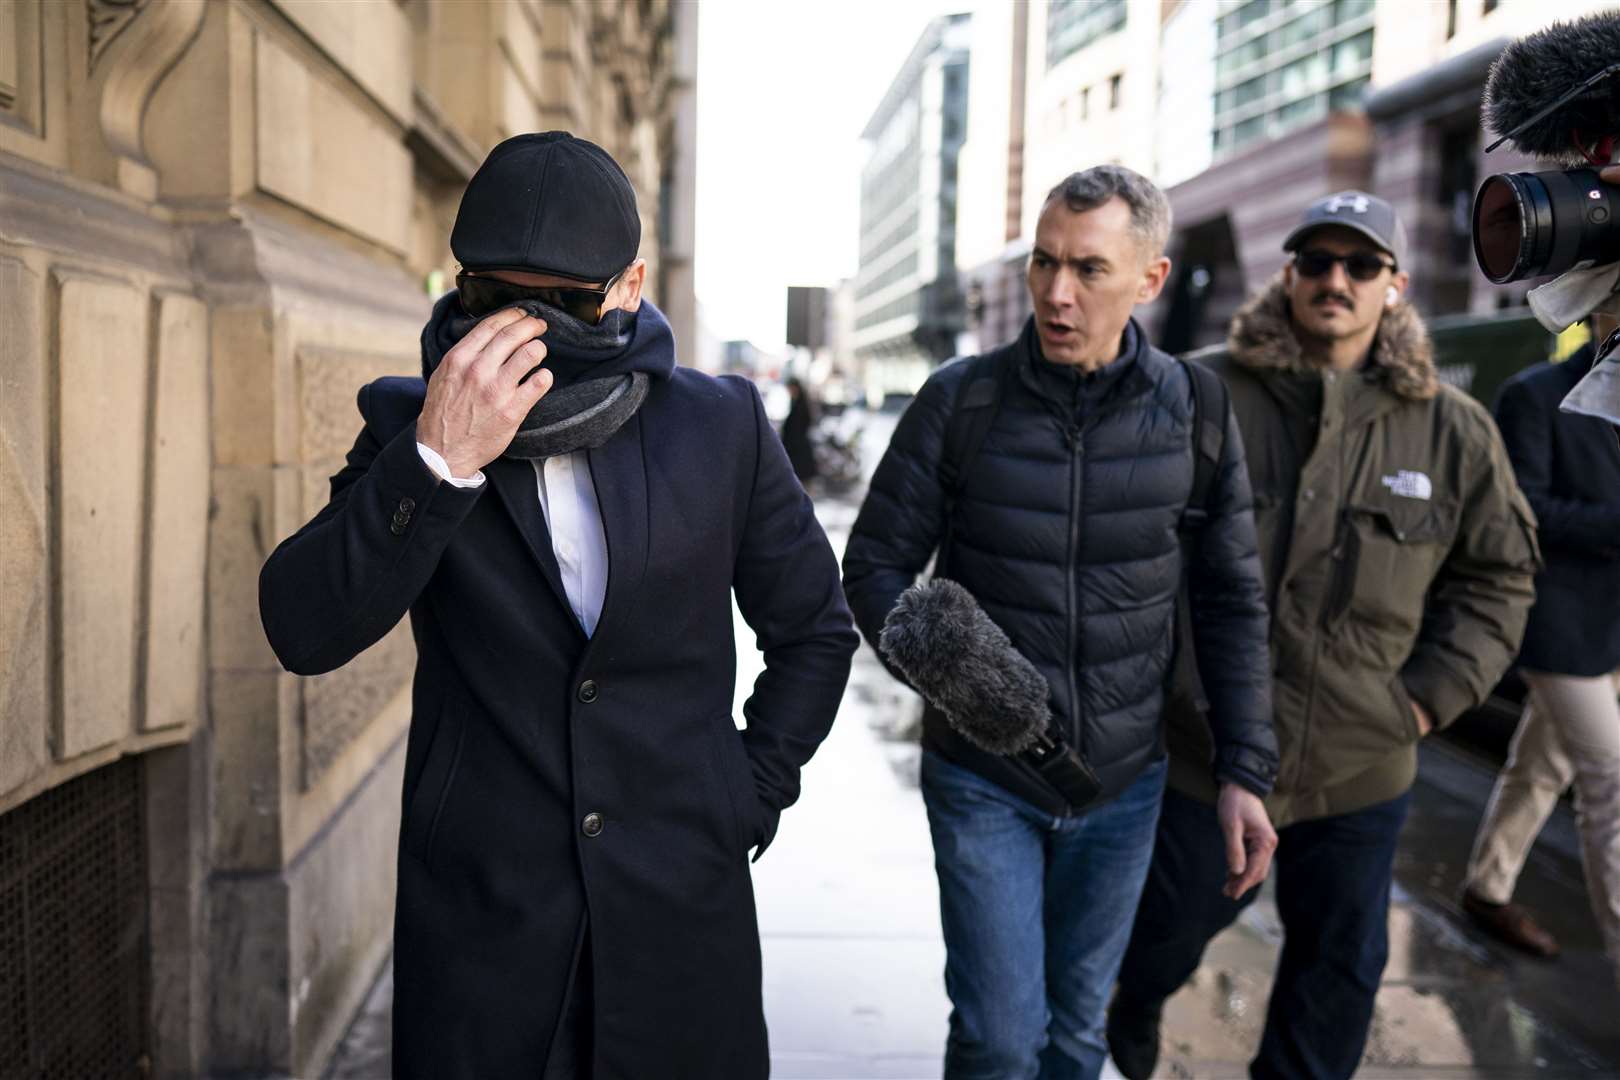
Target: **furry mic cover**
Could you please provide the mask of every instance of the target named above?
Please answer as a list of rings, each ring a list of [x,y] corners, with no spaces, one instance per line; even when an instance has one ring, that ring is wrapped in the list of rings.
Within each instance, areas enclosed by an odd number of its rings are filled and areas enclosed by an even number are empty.
[[[1049,723],[1049,686],[1044,678],[960,584],[945,578],[916,584],[900,595],[880,634],[880,649],[929,703],[935,706],[968,741],[989,753],[1007,755],[1028,748]]]
[[[1498,136],[1512,130],[1580,83],[1620,60],[1620,11],[1600,12],[1569,22],[1559,22],[1508,45],[1492,66],[1484,95],[1484,112],[1488,128]],[[1574,165],[1588,164],[1572,144],[1572,130],[1588,140],[1620,132],[1620,76],[1615,74],[1513,137],[1512,142],[1527,155]]]

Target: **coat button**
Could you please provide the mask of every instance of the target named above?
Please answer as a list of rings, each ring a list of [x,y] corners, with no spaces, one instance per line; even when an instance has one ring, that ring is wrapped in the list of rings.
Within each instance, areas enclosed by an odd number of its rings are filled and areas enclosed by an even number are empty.
[[[587,837],[594,838],[602,833],[604,826],[604,822],[601,814],[592,811],[583,818],[581,826],[582,833]]]
[[[577,693],[578,700],[583,703],[589,704],[597,700],[599,691],[596,682],[588,679],[580,684]]]
[[[400,526],[407,525],[410,519],[410,515],[403,512],[396,512],[392,518],[393,523]]]
[[[414,510],[416,503],[414,499],[408,496],[401,499],[398,508],[401,513],[408,515]]]
[[[396,520],[390,524],[390,532],[396,536],[402,536],[406,530],[404,525]]]

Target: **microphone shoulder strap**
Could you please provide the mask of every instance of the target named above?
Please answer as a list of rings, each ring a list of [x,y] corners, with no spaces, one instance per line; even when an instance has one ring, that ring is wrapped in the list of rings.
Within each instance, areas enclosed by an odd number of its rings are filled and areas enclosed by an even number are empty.
[[[957,505],[965,486],[967,475],[1000,408],[1004,384],[1010,363],[1001,356],[1006,350],[997,350],[962,361],[969,369],[958,385],[951,413],[945,428],[942,459],[939,468],[944,494],[945,535],[936,564],[936,570],[947,566],[954,528]]]

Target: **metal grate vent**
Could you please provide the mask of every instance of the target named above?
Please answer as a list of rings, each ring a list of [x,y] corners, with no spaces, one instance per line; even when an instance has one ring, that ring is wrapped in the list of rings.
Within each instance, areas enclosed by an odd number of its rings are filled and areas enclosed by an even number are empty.
[[[0,817],[0,1080],[69,1080],[140,1077],[147,1074],[148,959],[146,877],[141,766],[137,758],[127,758],[56,787]]]

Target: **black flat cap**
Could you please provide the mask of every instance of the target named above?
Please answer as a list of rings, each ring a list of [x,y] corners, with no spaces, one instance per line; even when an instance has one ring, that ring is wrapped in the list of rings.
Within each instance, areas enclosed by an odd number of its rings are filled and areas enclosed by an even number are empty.
[[[624,172],[608,153],[595,144],[561,131],[517,135],[498,144],[473,176],[464,192],[451,236],[452,253],[466,270],[519,270],[559,275],[587,282],[603,282],[621,271],[637,257],[641,229],[634,192]]]

